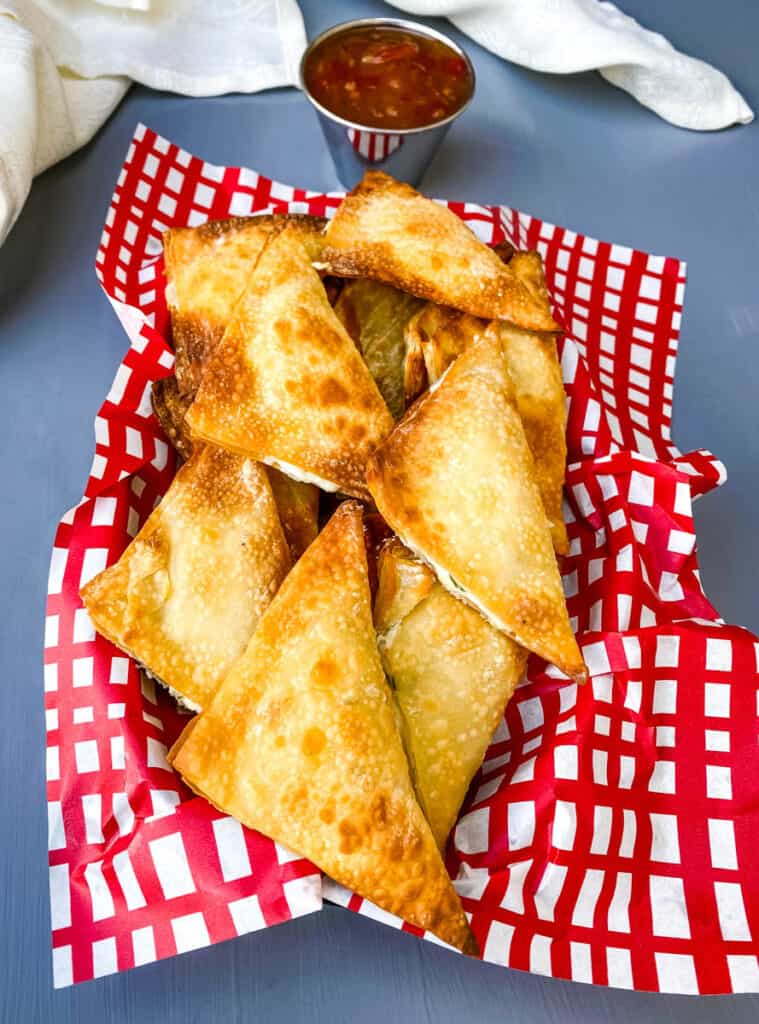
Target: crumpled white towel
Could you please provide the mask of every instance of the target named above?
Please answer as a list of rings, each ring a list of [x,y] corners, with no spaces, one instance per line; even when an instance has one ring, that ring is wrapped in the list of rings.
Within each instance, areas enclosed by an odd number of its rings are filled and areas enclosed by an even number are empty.
[[[155,88],[194,96],[254,91],[296,83],[298,62],[307,40],[297,0],[0,0],[0,244],[4,240],[26,199],[33,176],[86,143],[102,125],[128,89],[131,79]]]
[[[4,240],[26,199],[33,176],[87,142],[112,112],[133,80],[155,88],[191,95],[215,95],[234,91],[249,92],[297,82],[297,63],[307,40],[296,0],[0,0],[0,244]],[[424,16],[445,16],[479,43],[507,59],[540,71],[565,73],[596,68],[608,79],[673,124],[706,131],[753,120],[753,112],[723,74],[702,61],[677,53],[663,37],[646,30],[610,3],[582,0],[392,0],[398,9]]]
[[[676,51],[664,37],[643,27],[611,3],[594,0],[399,0],[391,0],[393,5],[418,16],[444,16],[481,45],[508,60],[535,70],[553,73],[569,73],[596,69],[610,82],[631,94],[636,100],[676,126],[697,130],[714,130],[753,120],[753,111],[724,74],[704,62]]]

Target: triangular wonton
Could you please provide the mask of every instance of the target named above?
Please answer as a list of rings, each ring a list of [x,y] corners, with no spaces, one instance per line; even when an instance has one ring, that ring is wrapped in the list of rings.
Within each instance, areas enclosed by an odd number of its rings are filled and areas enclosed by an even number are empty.
[[[418,296],[486,318],[507,319],[522,327],[549,331],[558,329],[548,307],[450,210],[379,171],[368,171],[362,181],[344,199],[327,227],[325,245],[319,259],[320,265],[341,276],[373,278]]]
[[[287,228],[272,238],[260,258],[249,285],[237,305],[221,342],[208,362],[197,396],[186,417],[191,434],[274,466],[297,479],[364,498],[368,497],[364,477],[366,458],[392,429],[393,419],[357,349],[330,306],[322,284],[296,234]]]
[[[225,812],[310,859],[330,876],[385,909],[467,951],[475,951],[474,940],[427,823],[415,797],[403,748],[395,723],[393,703],[377,651],[371,613],[361,507],[355,502],[344,503],[289,575],[246,649],[186,738],[172,752],[173,765],[192,787]]]
[[[367,482],[381,514],[409,548],[433,566],[442,584],[479,609],[494,625],[524,647],[539,654],[576,679],[586,678],[586,670],[569,622],[548,523],[534,476],[535,470],[513,394],[513,388],[499,339],[487,334],[458,357],[435,388],[421,397],[374,455],[367,466]]]
[[[444,847],[472,780],[480,766],[505,707],[525,667],[528,653],[486,621],[479,613],[446,591],[435,579],[431,570],[417,561],[397,539],[383,546],[379,562],[379,587],[374,617],[379,631],[381,620],[390,626],[377,637],[384,666],[392,682],[403,721],[403,735],[416,792],[440,849]],[[383,596],[393,591],[397,594],[392,605],[383,607]],[[428,591],[424,595],[420,575],[426,574]]]
[[[165,496],[118,561],[82,587],[82,599],[97,630],[140,662],[189,707],[197,709],[206,705],[214,689],[246,646],[259,619],[290,568],[290,557],[265,469],[253,461],[206,445],[192,456],[178,472]]]

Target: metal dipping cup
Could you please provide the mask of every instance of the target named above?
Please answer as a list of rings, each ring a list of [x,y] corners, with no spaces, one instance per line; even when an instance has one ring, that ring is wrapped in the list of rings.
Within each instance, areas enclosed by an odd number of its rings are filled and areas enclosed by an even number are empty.
[[[348,189],[353,188],[369,169],[380,169],[400,180],[416,186],[420,181],[452,123],[468,106],[475,92],[475,74],[473,66],[466,52],[451,39],[438,31],[408,20],[389,18],[367,18],[344,22],[331,27],[312,40],[301,58],[299,76],[301,88],[315,109],[340,181]],[[311,53],[324,40],[347,29],[361,27],[396,28],[437,40],[445,44],[466,62],[469,74],[470,88],[468,96],[458,110],[442,120],[415,128],[388,130],[354,123],[338,116],[316,101],[309,91],[305,81],[305,67]]]

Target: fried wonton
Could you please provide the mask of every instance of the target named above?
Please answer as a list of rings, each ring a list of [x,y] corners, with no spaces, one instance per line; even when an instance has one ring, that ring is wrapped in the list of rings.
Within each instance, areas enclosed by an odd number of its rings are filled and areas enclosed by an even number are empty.
[[[550,309],[550,297],[546,283],[542,258],[536,250],[514,250],[509,246],[507,250],[503,244],[494,248],[503,262],[507,263],[510,269],[517,279],[521,281],[530,292],[535,300],[545,309]]]
[[[176,356],[175,372],[180,395],[194,395],[209,357],[221,339],[235,304],[245,287],[267,239],[286,224],[298,234],[312,259],[317,259],[321,250],[325,220],[304,215],[259,215],[213,221],[194,227],[172,228],[165,232],[163,238],[166,279],[166,298],[171,317],[173,342]]]
[[[319,490],[314,485],[297,481],[271,467],[267,467],[267,472],[282,526],[294,564],[318,535],[319,499]]]
[[[397,619],[378,639],[384,667],[392,682],[403,723],[402,731],[416,792],[439,847],[443,849],[457,817],[471,781],[480,766],[493,735],[526,664],[527,652],[485,620],[478,612],[449,593],[435,579],[431,569],[416,561],[397,539],[384,546],[380,556],[378,599],[375,604],[375,620]],[[382,608],[382,595],[394,590],[393,606]],[[420,584],[425,575],[426,594]]]
[[[586,669],[570,625],[547,520],[535,479],[535,469],[516,404],[510,375],[498,337],[486,333],[455,361],[435,388],[422,396],[367,463],[367,483],[381,514],[407,546],[431,565],[445,587],[477,608],[497,628],[512,637],[515,642],[549,660],[577,681],[586,678]]]
[[[192,455],[175,477],[167,493],[118,561],[82,587],[82,599],[97,630],[133,657],[189,707],[196,710],[205,706],[222,678],[247,645],[259,619],[291,567],[290,556],[266,472],[258,463],[207,445]]]
[[[408,320],[421,306],[420,300],[389,286],[371,280],[355,279],[346,283],[335,305],[335,312],[355,342],[394,418],[399,419],[405,410],[404,391],[404,328]]]
[[[406,380],[410,381],[407,402],[411,402],[429,385],[434,385],[457,357],[487,331],[494,332],[500,340],[514,387],[515,399],[535,465],[535,476],[549,523],[555,550],[561,554],[567,554],[568,542],[562,511],[563,488],[566,463],[566,400],[554,334],[525,331],[503,321],[487,322],[455,310],[428,302],[408,323],[405,331],[407,360],[417,358],[412,354],[418,351],[424,363],[424,370],[413,379],[407,369]],[[512,262],[522,256],[537,255],[515,253]]]
[[[337,881],[389,911],[470,953],[477,947],[414,792],[404,751],[395,723],[393,703],[377,651],[371,613],[361,507],[357,502],[344,503],[294,568],[257,628],[249,645],[187,737],[172,752],[173,763],[191,787],[224,811],[304,856]]]
[[[451,363],[474,341],[481,337],[489,322],[454,309],[434,303],[427,303],[407,323],[405,331],[405,346],[407,366],[405,375],[406,385],[406,401],[409,405],[425,390],[439,379]]]
[[[366,458],[391,431],[394,421],[358,351],[329,304],[323,286],[297,234],[288,227],[272,237],[232,315],[224,337],[209,360],[195,400],[185,419],[193,436],[255,458],[293,477],[324,488],[368,499],[364,476]]]
[[[506,319],[524,328],[553,331],[558,329],[546,303],[540,301],[490,249],[451,211],[380,171],[368,171],[360,183],[344,199],[327,228],[325,245],[318,262],[339,276],[372,278],[428,300],[453,307],[487,319]]]
[[[185,417],[193,397],[180,394],[175,376],[171,375],[154,382],[152,386],[152,406],[161,426],[170,442],[183,458],[187,459],[192,453],[192,440],[185,425]]]
[[[381,546],[378,556],[378,586],[374,606],[374,617],[375,627],[379,636],[386,636],[425,598],[436,583],[434,573],[394,536]]]

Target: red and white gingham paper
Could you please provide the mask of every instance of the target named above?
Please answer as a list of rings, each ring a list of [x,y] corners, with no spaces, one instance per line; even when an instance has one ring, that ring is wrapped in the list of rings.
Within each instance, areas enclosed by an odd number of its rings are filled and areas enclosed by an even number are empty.
[[[563,565],[565,592],[592,679],[579,690],[535,657],[499,728],[449,844],[447,861],[487,961],[558,977],[627,988],[692,993],[759,991],[759,867],[753,850],[759,841],[759,645],[748,631],[724,624],[702,592],[690,502],[725,479],[723,466],[705,450],[682,455],[670,440],[674,368],[685,281],[684,264],[587,238],[512,210],[451,202],[449,206],[487,242],[502,240],[541,251],[558,318],[567,326],[561,359],[569,401],[567,503],[571,550]],[[175,458],[150,410],[150,383],[171,371],[161,240],[164,229],[236,214],[295,211],[329,216],[341,198],[283,186],[249,170],[213,166],[139,125],[121,171],[96,259],[98,277],[132,341],[95,422],[96,452],[83,501],[61,521],[52,557],[45,636],[49,846],[55,985],[67,985],[225,939],[320,908],[323,894],[357,911],[414,930],[321,877],[312,866],[192,797],[165,762],[166,751],[186,720],[168,697],[140,679],[133,662],[95,632],[78,596],[79,585],[116,559],[167,488]]]

